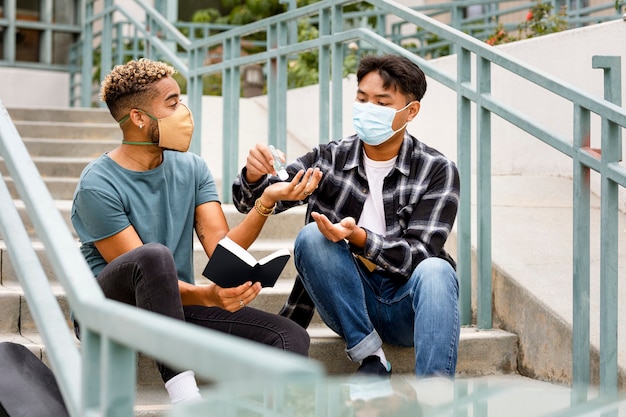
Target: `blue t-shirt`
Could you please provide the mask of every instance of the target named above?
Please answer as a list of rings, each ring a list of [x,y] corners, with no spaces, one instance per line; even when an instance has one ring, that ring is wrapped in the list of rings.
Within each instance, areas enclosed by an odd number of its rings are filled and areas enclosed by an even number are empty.
[[[121,167],[106,154],[91,162],[82,173],[74,196],[71,217],[72,222],[81,242],[81,250],[96,277],[107,263],[95,247],[95,242],[116,234],[132,224],[143,243],[161,243],[172,251],[180,280],[194,284],[193,269],[193,230],[195,209],[199,205],[211,201],[219,201],[217,189],[213,178],[205,162],[195,154],[164,150],[162,163],[157,168],[143,172],[132,171]]]

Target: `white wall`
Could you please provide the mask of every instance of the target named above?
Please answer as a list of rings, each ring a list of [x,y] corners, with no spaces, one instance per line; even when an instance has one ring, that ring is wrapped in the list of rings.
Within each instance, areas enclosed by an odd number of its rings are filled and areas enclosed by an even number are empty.
[[[626,101],[626,50],[623,43],[626,39],[626,22],[616,21],[590,27],[498,46],[501,51],[522,62],[529,64],[549,77],[560,80],[582,91],[600,98],[604,97],[603,70],[592,68],[592,56],[597,55],[614,55],[622,57],[622,96]],[[494,117],[493,130],[494,145],[493,174],[510,174],[571,175],[571,161],[551,149],[533,140],[526,134]],[[552,129],[571,141],[573,129],[572,122],[572,106],[559,97],[544,92],[529,82],[495,67],[492,71],[492,95],[537,120],[540,124]],[[422,106],[421,123],[416,131],[426,140],[436,140],[449,152],[455,153],[456,129],[455,98],[445,87],[431,82]],[[447,57],[435,61],[438,68],[454,75],[456,69],[456,57]],[[594,120],[591,137],[592,146],[599,147],[600,134],[598,121]],[[429,123],[431,119],[444,120],[449,113],[446,123]]]
[[[593,55],[621,56],[622,107],[626,104],[626,22],[618,20],[594,26],[526,40],[497,47],[521,62],[528,63],[549,77],[560,80],[583,92],[591,94],[599,99],[604,98],[604,70],[591,68]],[[492,127],[493,148],[492,169],[494,175],[540,175],[572,177],[572,160],[516,128],[494,116]],[[573,109],[569,102],[545,92],[516,76],[494,68],[492,72],[492,95],[530,116],[544,126],[556,132],[571,144],[573,134]],[[453,157],[456,155],[456,98],[444,87],[431,81],[425,100],[422,104],[422,112],[413,131],[421,138]],[[591,147],[600,147],[600,121],[592,115]],[[438,67],[453,74],[456,70],[456,57],[447,57],[435,61]],[[620,209],[626,212],[626,190],[620,187]],[[597,175],[591,175],[592,190],[599,195],[599,179]],[[622,144],[626,138],[626,130],[622,129]],[[622,150],[622,161],[626,153],[626,144]]]
[[[9,68],[5,67],[0,69],[0,98],[5,107],[68,107],[69,103],[69,74],[64,72],[42,71],[19,68]]]

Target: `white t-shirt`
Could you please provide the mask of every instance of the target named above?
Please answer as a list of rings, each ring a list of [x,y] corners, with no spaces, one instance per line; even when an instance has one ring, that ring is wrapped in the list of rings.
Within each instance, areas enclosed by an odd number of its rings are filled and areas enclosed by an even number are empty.
[[[366,199],[358,225],[384,237],[386,233],[386,228],[383,198],[383,189],[384,179],[394,167],[396,162],[397,156],[387,161],[374,161],[367,157],[364,152],[364,161],[365,169],[370,191]]]

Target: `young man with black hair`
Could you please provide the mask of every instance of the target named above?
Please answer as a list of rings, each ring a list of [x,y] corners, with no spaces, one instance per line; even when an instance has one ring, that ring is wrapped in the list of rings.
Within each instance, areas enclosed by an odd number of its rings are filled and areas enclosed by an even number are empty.
[[[297,235],[294,253],[298,274],[324,322],[345,340],[348,357],[360,364],[357,373],[390,376],[391,367],[382,348],[383,342],[415,349],[415,373],[418,377],[435,375],[453,377],[455,373],[460,326],[458,306],[458,282],[453,259],[443,250],[456,216],[459,199],[459,177],[455,164],[439,152],[416,139],[406,131],[407,124],[417,116],[426,88],[426,79],[422,70],[408,58],[392,55],[363,57],[357,72],[358,87],[353,108],[353,122],[356,134],[342,140],[320,145],[287,166],[291,179],[297,172],[315,167],[321,170],[317,188],[305,190],[301,200],[277,202],[276,213],[307,202],[307,224]],[[259,144],[250,150],[246,165],[233,184],[234,203],[241,212],[248,212],[259,195],[278,180],[272,167],[273,158],[265,145]]]

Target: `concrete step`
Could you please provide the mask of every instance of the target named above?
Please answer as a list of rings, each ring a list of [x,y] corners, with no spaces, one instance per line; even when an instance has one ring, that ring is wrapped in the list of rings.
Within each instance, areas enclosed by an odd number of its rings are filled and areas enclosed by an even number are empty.
[[[78,183],[78,177],[43,177],[44,182],[52,198],[62,200],[72,200],[74,192]],[[19,199],[20,197],[17,191],[15,183],[11,177],[3,177],[11,196],[15,199]]]
[[[34,157],[39,156],[54,156],[68,158],[88,158],[95,159],[103,153],[115,148],[121,142],[116,139],[78,139],[52,138],[23,138],[23,141],[30,155]]]
[[[15,333],[35,333],[37,329],[23,290],[17,282],[0,285],[0,332]],[[258,296],[249,306],[277,314],[283,306],[293,286],[293,277],[279,280],[274,288],[264,288]],[[68,329],[74,329],[70,319],[70,308],[66,294],[62,286],[54,283],[51,288],[62,311],[67,320]],[[323,325],[317,312],[312,319],[312,325]]]
[[[270,217],[266,223],[258,238],[249,250],[254,257],[259,259],[277,250],[285,248],[293,251],[293,241],[299,230],[304,225],[305,207],[298,207],[286,212]],[[38,240],[36,230],[28,215],[24,202],[20,200],[13,200],[27,231],[33,239],[33,247],[38,255],[44,270],[52,283],[57,281],[51,265],[47,258],[43,244]],[[0,281],[6,285],[16,282],[13,264],[4,242],[0,239],[0,256],[3,261],[0,267]],[[196,283],[207,283],[206,279],[201,275],[208,259],[201,245],[194,236],[195,241],[194,250],[194,266]],[[71,200],[57,200],[56,204],[60,214],[67,224],[68,230],[74,231],[70,218],[71,212]],[[238,212],[233,205],[225,204],[222,205],[228,224],[233,227],[240,223],[244,215]],[[292,257],[281,274],[281,279],[294,279],[296,272]],[[77,248],[79,244],[78,238],[76,244]]]
[[[457,371],[456,375],[460,377],[472,377],[489,375],[516,374],[517,336],[499,329],[479,330],[473,327],[462,327],[459,343]],[[351,374],[357,369],[358,365],[350,361],[345,354],[345,345],[341,338],[323,324],[310,325],[307,330],[311,338],[309,357],[324,364],[326,371],[329,375],[344,375]],[[392,364],[394,374],[413,374],[414,358],[414,349],[387,345],[383,345],[387,358]],[[154,360],[147,356],[139,354],[137,365],[137,378],[138,386],[145,387],[159,387],[163,385]],[[37,331],[21,332],[8,332],[2,331],[0,335],[0,342],[9,341],[26,345],[32,350],[38,349],[42,352],[44,363],[49,364],[45,354],[45,347]]]
[[[55,122],[60,121],[76,123],[107,123],[116,125],[109,111],[104,108],[39,108],[17,107],[13,107],[8,109],[9,114],[13,121],[42,121]]]
[[[503,372],[502,363],[510,358],[506,352],[516,351],[517,336],[498,330],[481,331],[471,328],[462,328],[461,333],[459,351],[459,361],[456,378],[462,380],[492,376],[514,380],[521,378],[514,372]],[[170,408],[169,399],[153,360],[140,354],[138,358],[138,382],[136,394],[135,417],[165,417]],[[318,327],[308,329],[312,339],[310,356],[324,363],[331,376],[348,375],[355,371],[356,365],[348,361],[343,352],[343,343],[330,330]],[[417,389],[423,382],[414,378],[412,372],[413,350],[409,348],[396,348],[385,346],[387,356],[394,366],[393,380],[401,379]],[[25,345],[46,364],[49,365],[45,347],[35,333],[22,335],[0,332],[0,342],[9,341]],[[426,401],[432,401],[438,397],[427,396]],[[427,385],[432,388],[434,381]],[[506,366],[515,365],[510,363]]]
[[[273,239],[284,240],[286,236],[289,239],[295,239],[298,232],[304,224],[305,220],[306,206],[300,206],[276,215],[270,216],[267,220],[259,236],[259,240],[266,240]],[[71,214],[72,198],[61,200],[55,200],[55,205],[62,217],[65,221],[69,230],[73,231],[73,227],[71,221]],[[239,213],[233,204],[222,204],[222,209],[226,217],[228,224],[232,228],[239,224],[245,216],[245,214]],[[22,221],[33,238],[36,236],[33,224],[30,220],[26,208],[25,203],[21,200],[14,200],[14,205],[20,214]]]
[[[121,142],[122,136],[120,128],[114,123],[77,123],[58,121],[19,121],[13,121],[19,133],[22,138],[79,139],[115,139]]]
[[[47,176],[42,176],[51,197],[56,200],[71,200],[72,198],[78,183],[78,176],[67,177]],[[6,183],[11,195],[13,199],[19,199],[21,198],[18,193],[12,178],[9,176],[2,177]],[[222,180],[219,178],[215,178],[216,188],[221,191],[222,184]]]
[[[32,156],[32,159],[40,174],[44,179],[52,177],[66,177],[78,179],[83,170],[94,158],[90,157],[72,157],[72,158],[52,156]],[[4,161],[0,158],[0,173],[4,176],[9,176],[8,169]]]
[[[266,239],[259,239],[250,247],[249,251],[256,259],[260,259],[280,249],[288,249],[293,255],[293,240],[287,239],[280,240],[274,239],[264,240]],[[12,260],[4,242],[0,240],[0,251],[3,261],[0,267],[0,281],[5,285],[17,284],[17,280]],[[200,243],[196,242],[194,246],[194,262],[195,278],[196,284],[205,284],[209,281],[201,274],[208,261],[208,257],[204,251]],[[33,247],[38,255],[43,268],[50,282],[54,283],[58,282],[56,275],[46,255],[44,245],[39,241],[33,241]],[[280,276],[279,281],[283,279],[293,279],[296,275],[296,271],[292,256],[287,263]],[[77,250],[80,245],[77,239],[76,244]]]
[[[468,327],[462,330],[459,351],[459,360],[457,374],[462,375],[480,375],[515,372],[517,368],[517,336],[500,330],[483,331]],[[0,285],[0,340],[19,340],[23,336],[34,345],[43,345],[38,335],[37,328],[22,290],[18,284]],[[350,373],[355,370],[355,365],[347,359],[344,351],[345,346],[341,339],[324,324],[316,313],[308,330],[312,339],[310,356],[325,363],[329,374],[341,374]],[[265,288],[250,306],[277,314],[291,290],[293,280],[285,279],[274,288]],[[386,346],[385,351],[396,373],[413,373],[413,349]],[[159,380],[152,360],[148,358],[140,358],[138,371],[140,384],[147,385]],[[72,331],[73,326],[70,320],[70,309],[63,288],[53,284],[52,289],[67,320],[68,331]]]

